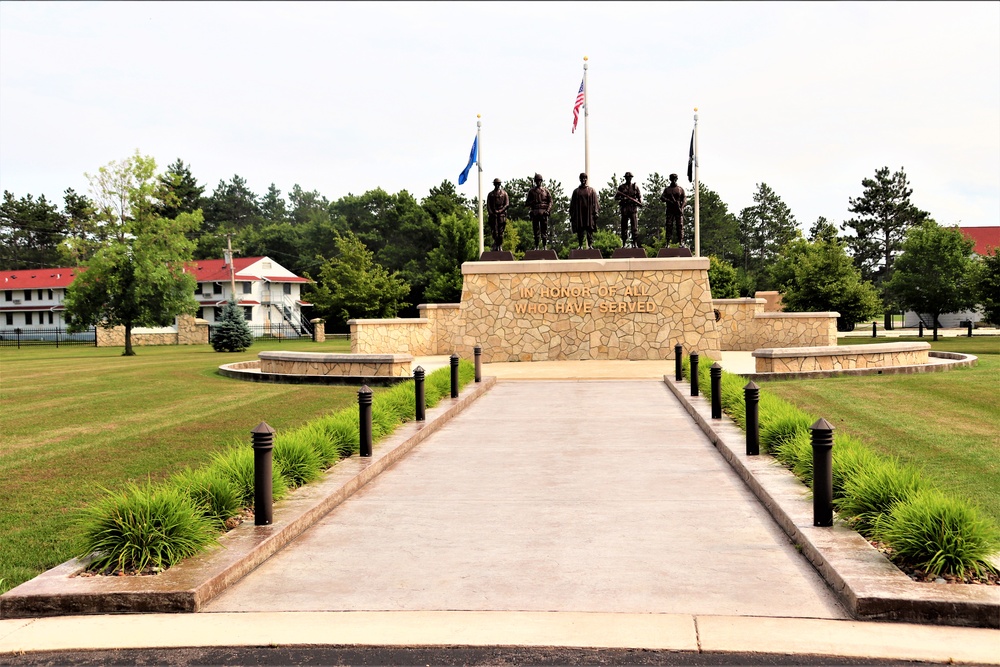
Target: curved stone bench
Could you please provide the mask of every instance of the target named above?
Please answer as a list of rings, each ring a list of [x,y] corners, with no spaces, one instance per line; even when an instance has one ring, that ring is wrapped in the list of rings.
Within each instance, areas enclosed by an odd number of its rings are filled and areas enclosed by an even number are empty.
[[[414,356],[407,354],[366,354],[265,351],[258,354],[259,361],[238,362],[219,366],[219,373],[228,377],[260,382],[308,384],[391,384],[411,378],[411,366]]]
[[[815,371],[829,371],[923,365],[928,364],[929,343],[921,342],[893,343],[809,347],[769,348],[757,349],[751,353],[756,360],[756,373],[797,373]]]

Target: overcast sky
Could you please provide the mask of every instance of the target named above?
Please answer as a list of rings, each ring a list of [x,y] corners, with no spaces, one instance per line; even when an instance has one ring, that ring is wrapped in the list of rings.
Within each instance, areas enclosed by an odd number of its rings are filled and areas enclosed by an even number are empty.
[[[466,163],[481,113],[484,193],[495,176],[505,180],[540,172],[572,191],[584,166],[584,124],[571,134],[573,104],[588,56],[591,185],[602,186],[616,173],[633,172],[641,185],[652,171],[684,175],[695,106],[699,109],[700,177],[736,212],[750,204],[758,183],[765,182],[784,200],[805,230],[821,215],[838,223],[850,217],[847,199],[862,194],[861,181],[881,167],[904,168],[914,190],[912,201],[942,224],[1000,225],[1000,2],[766,2],[552,2],[77,3],[0,1],[0,189],[61,200],[67,186],[87,193],[85,173],[139,150],[156,158],[161,169],[181,157],[208,192],[237,173],[260,195],[273,183],[286,194],[295,183],[333,199],[379,187],[393,193],[405,188],[420,199],[444,179],[456,180]],[[474,173],[460,191],[471,197],[478,191]]]

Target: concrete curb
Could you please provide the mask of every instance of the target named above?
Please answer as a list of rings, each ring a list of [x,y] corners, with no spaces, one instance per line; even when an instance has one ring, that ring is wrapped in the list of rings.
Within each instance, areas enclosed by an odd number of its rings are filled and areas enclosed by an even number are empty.
[[[496,379],[488,376],[480,384],[470,383],[457,399],[443,398],[435,408],[428,410],[425,422],[405,422],[392,435],[375,444],[372,458],[364,459],[354,456],[343,460],[328,470],[323,480],[297,489],[289,498],[275,504],[272,526],[255,526],[248,521],[220,537],[218,546],[153,576],[112,577],[100,576],[87,577],[77,576],[89,565],[87,560],[72,559],[9,591],[0,597],[0,618],[9,619],[60,615],[141,612],[196,612],[212,599],[290,542],[450,420],[495,385]]]
[[[839,596],[850,613],[862,620],[885,620],[993,628],[1000,628],[1000,586],[932,584],[914,582],[894,566],[860,535],[838,520],[831,529],[812,526],[812,505],[808,488],[769,455],[749,456],[745,455],[745,433],[730,418],[711,419],[711,402],[702,396],[691,397],[689,384],[676,382],[671,376],[664,376],[664,381],[717,448],[781,527]]]

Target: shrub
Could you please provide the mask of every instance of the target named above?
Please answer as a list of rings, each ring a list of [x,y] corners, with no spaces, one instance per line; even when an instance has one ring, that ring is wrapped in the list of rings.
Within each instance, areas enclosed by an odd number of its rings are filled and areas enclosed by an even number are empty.
[[[218,352],[243,352],[253,344],[253,335],[245,319],[242,309],[238,307],[234,299],[230,298],[223,307],[220,322],[215,325],[211,342],[213,349]]]
[[[355,404],[323,419],[318,424],[327,434],[332,444],[337,450],[341,458],[349,457],[359,449],[359,415],[358,408]]]
[[[254,499],[254,450],[249,446],[242,444],[236,444],[224,451],[213,455],[212,461],[209,467],[215,470],[229,480],[238,493],[243,507],[253,507]],[[287,494],[288,488],[287,483],[282,473],[280,464],[273,462],[272,467],[272,500],[279,500]]]
[[[131,483],[117,493],[108,491],[106,495],[84,510],[82,546],[82,555],[92,554],[97,557],[91,566],[100,571],[142,571],[149,567],[163,569],[197,553],[214,540],[216,532],[191,499],[182,489],[174,486],[155,486],[149,483],[143,486]]]
[[[880,457],[865,445],[853,437],[845,433],[835,432],[832,456],[833,498],[837,499],[843,497],[846,480],[853,478],[862,467],[875,465]]]
[[[798,432],[790,439],[785,441],[782,446],[782,451],[789,461],[788,465],[796,476],[808,486],[812,487],[813,481],[814,462],[811,432],[807,430]]]
[[[983,519],[975,509],[962,501],[947,497],[935,490],[927,489],[912,494],[907,500],[897,503],[885,523],[884,536],[892,547],[896,559],[907,562],[933,575],[948,574],[963,576],[972,573],[982,575],[987,570],[997,570],[986,559],[1000,550],[1000,536],[995,526]]]
[[[409,421],[415,418],[415,391],[413,382],[406,382],[376,394],[373,400],[373,405],[391,411],[399,422]]]
[[[272,452],[274,467],[278,468],[290,487],[294,488],[318,479],[322,474],[322,467],[319,456],[308,438],[308,434],[301,429],[276,436]]]
[[[217,530],[224,531],[226,520],[239,514],[243,507],[239,492],[229,480],[216,469],[208,468],[188,469],[172,477],[169,483],[184,492],[195,504],[199,511]]]
[[[798,409],[787,404],[780,404],[760,411],[760,444],[786,466],[793,466],[795,459],[794,451],[784,451],[785,443],[804,433],[806,438],[810,438],[809,428],[815,420]]]
[[[844,495],[835,501],[835,509],[845,518],[863,535],[870,538],[880,537],[881,526],[895,505],[908,499],[923,487],[919,471],[911,466],[901,466],[896,459],[885,459],[876,457],[859,465],[854,475],[844,480]]]
[[[322,425],[322,420],[312,422],[299,429],[303,438],[307,441],[316,453],[319,459],[320,467],[324,469],[331,467],[340,459],[340,453],[338,448],[327,431]]]

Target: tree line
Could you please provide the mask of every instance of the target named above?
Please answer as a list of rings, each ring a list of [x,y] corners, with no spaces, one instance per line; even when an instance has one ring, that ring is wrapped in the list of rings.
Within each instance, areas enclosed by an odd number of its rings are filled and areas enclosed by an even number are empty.
[[[0,267],[7,270],[51,266],[107,264],[113,249],[121,262],[137,264],[137,239],[152,233],[177,253],[160,258],[165,262],[221,257],[228,242],[240,256],[269,256],[296,273],[316,281],[305,297],[315,303],[313,314],[327,319],[330,330],[345,330],[348,318],[414,316],[419,303],[458,302],[461,292],[461,264],[478,256],[477,200],[463,197],[447,179],[419,199],[404,189],[392,195],[380,188],[331,200],[316,190],[306,191],[297,184],[285,195],[272,183],[265,194],[254,193],[240,175],[219,182],[210,195],[181,158],[156,174],[154,161],[138,153],[88,174],[89,196],[66,189],[61,207],[45,198],[4,192],[0,213]],[[892,173],[886,166],[862,181],[862,194],[848,199],[853,217],[837,225],[820,216],[804,235],[792,211],[766,182],[757,183],[752,204],[736,213],[709,186],[699,183],[701,252],[711,258],[710,280],[714,298],[752,296],[756,290],[779,289],[789,310],[837,310],[845,326],[910,305],[901,278],[893,283],[895,260],[903,251],[908,231],[935,225],[929,214],[910,203],[911,189],[903,168]],[[639,212],[639,238],[651,256],[665,245],[665,204],[658,199],[669,181],[654,171],[641,186],[644,205]],[[532,175],[502,183],[511,200],[504,246],[519,258],[533,243],[526,201]],[[594,243],[607,256],[621,245],[619,209],[613,198],[620,182],[616,174],[598,192],[601,208]],[[569,198],[560,181],[549,179],[546,185],[554,198],[550,230],[551,246],[565,259],[576,242],[568,221]],[[991,259],[961,266],[971,285],[939,312],[951,312],[994,297],[983,294]],[[692,192],[685,218],[686,246],[693,242]],[[918,312],[936,312],[925,306]]]

